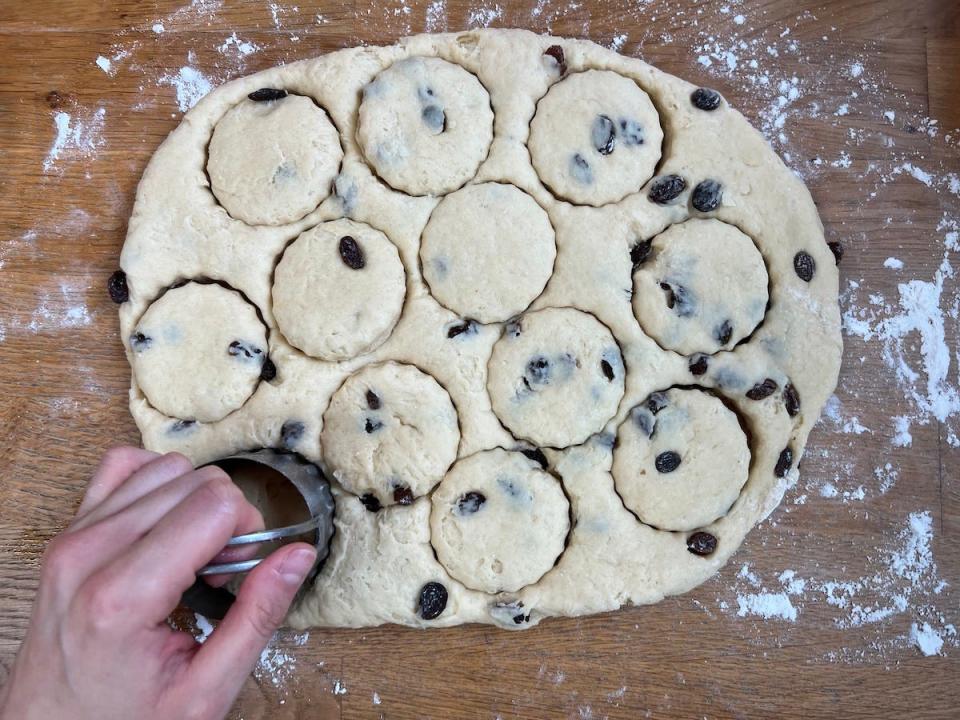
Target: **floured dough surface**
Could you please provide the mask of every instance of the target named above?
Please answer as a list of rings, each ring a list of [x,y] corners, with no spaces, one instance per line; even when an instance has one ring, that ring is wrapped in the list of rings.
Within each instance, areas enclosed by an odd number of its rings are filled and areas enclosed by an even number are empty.
[[[421,238],[420,258],[424,277],[435,299],[459,315],[486,323],[505,321],[526,309],[543,290],[552,272],[556,253],[554,232],[546,212],[527,194],[514,186],[497,183],[483,183],[468,186],[445,197],[434,210]]]
[[[506,451],[500,448],[481,452],[457,462],[432,497],[431,536],[440,562],[450,574],[469,588],[489,593],[515,592],[539,579],[552,567],[562,551],[569,527],[568,503],[558,480],[548,473],[534,460],[517,451]]]
[[[229,110],[214,130],[210,143],[207,167],[214,195],[231,216],[253,225],[281,225],[299,220],[312,211],[329,195],[343,155],[337,130],[325,112],[307,96],[287,95],[276,99],[257,101],[247,98]]]
[[[256,388],[268,351],[265,327],[258,317],[255,309],[239,293],[216,284],[190,282],[166,291],[143,315],[130,337],[131,363],[144,394],[158,410],[181,421],[215,422],[243,405]]]
[[[313,357],[326,360],[345,359],[374,348],[385,340],[399,318],[405,294],[405,276],[397,249],[383,233],[367,225],[347,220],[339,220],[318,225],[300,235],[285,251],[276,269],[273,287],[274,313],[280,330],[291,345]]]
[[[348,378],[334,394],[325,413],[321,442],[324,460],[329,471],[344,488],[371,503],[409,505],[436,485],[456,458],[460,436],[457,414],[448,394],[433,378],[410,365],[389,362],[366,366]]]
[[[131,294],[120,307],[121,335],[132,369],[130,407],[148,449],[183,452],[198,464],[259,447],[295,452],[320,466],[330,481],[336,507],[329,557],[288,619],[293,626],[367,627],[389,622],[424,628],[479,622],[522,631],[549,617],[605,612],[687,591],[715,574],[796,480],[807,437],[835,384],[841,355],[838,273],[810,194],[743,117],[716,94],[589,42],[505,29],[410,37],[391,47],[354,47],[228,82],[200,101],[153,155],[140,184],[120,262]],[[288,183],[287,160],[305,182]],[[573,169],[578,154],[590,173]]]

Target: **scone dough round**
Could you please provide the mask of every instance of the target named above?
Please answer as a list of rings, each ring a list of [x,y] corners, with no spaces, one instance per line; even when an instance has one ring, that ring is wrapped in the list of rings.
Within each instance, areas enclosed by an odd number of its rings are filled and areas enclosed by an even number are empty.
[[[324,415],[320,441],[325,463],[335,479],[347,490],[359,496],[373,495],[382,505],[407,504],[430,491],[440,480],[456,458],[460,437],[457,413],[447,392],[435,379],[411,365],[388,362],[381,364],[369,365],[349,377],[333,395]]]
[[[209,145],[207,167],[213,194],[231,216],[252,225],[282,225],[298,220],[314,210],[332,192],[332,184],[344,156],[337,130],[325,112],[309,98],[299,95],[288,95],[278,100],[256,102],[247,98],[227,111],[216,125]]]
[[[152,406],[165,415],[179,419],[212,422],[219,420],[243,405],[256,388],[268,352],[266,330],[255,310],[238,292],[213,283],[190,282],[168,290],[145,311],[129,338],[133,373],[140,388]]]
[[[554,231],[546,212],[526,193],[510,184],[484,183],[467,186],[445,197],[434,210],[421,237],[420,259],[424,277],[433,295],[441,304],[463,317],[486,323],[504,321],[524,311],[543,290],[552,272],[556,253]]]
[[[280,330],[289,343],[310,356],[325,360],[342,360],[374,349],[387,338],[399,318],[404,302],[406,283],[404,269],[396,247],[383,233],[362,223],[343,219],[321,224],[301,234],[285,251],[276,269],[272,291],[274,315]]]
[[[634,273],[633,310],[644,331],[663,347],[682,354],[711,353],[731,348],[754,331],[764,316],[768,300],[768,277],[764,260],[751,239],[736,227],[716,219],[692,219],[672,226],[653,238],[649,257]]]
[[[633,409],[618,429],[612,471],[617,489],[625,505],[645,523],[664,530],[687,531],[707,526],[725,514],[737,498],[749,474],[750,451],[738,418],[719,398],[700,390],[675,388],[665,392],[654,393]]]
[[[558,480],[521,453],[498,448],[481,452],[458,461],[445,477],[431,498],[431,540],[441,563],[450,574],[469,588],[489,593],[515,592],[539,579],[552,567],[562,552],[570,526],[568,501]]]
[[[488,389],[493,409],[500,420],[514,435],[538,445],[559,448],[579,444],[598,431],[615,415],[624,391],[624,365],[619,347],[609,330],[593,316],[572,308],[549,308],[527,314],[505,327],[503,334],[494,346],[488,366]]]
[[[651,178],[660,159],[663,136],[658,113],[649,96],[634,80],[608,70],[589,70],[569,75],[551,87],[539,103],[531,124],[528,145],[534,166],[540,178],[558,197],[578,204],[599,205],[619,201],[628,194],[637,192]]]
[[[414,195],[439,195],[459,188],[475,175],[480,164],[486,158],[493,135],[493,114],[488,93],[476,77],[462,67],[438,58],[411,57],[396,62],[381,73],[363,89],[363,97],[359,108],[357,138],[367,160],[382,179],[395,189]]]

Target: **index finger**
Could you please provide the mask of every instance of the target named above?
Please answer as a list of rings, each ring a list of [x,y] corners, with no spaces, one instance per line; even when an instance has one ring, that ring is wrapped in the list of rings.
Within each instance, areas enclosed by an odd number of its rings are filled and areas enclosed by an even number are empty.
[[[97,469],[92,476],[82,501],[77,512],[77,517],[84,515],[98,505],[134,473],[152,460],[161,456],[157,453],[132,446],[117,446],[109,449],[104,455]]]

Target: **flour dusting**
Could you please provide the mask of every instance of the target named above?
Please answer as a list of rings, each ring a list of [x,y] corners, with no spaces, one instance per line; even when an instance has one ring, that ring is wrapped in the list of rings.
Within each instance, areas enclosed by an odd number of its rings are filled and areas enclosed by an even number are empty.
[[[105,144],[103,133],[106,115],[106,108],[102,106],[90,112],[79,107],[71,113],[61,110],[54,112],[52,119],[55,130],[55,137],[43,162],[43,172],[48,173],[52,172],[63,173],[58,164],[62,160],[86,160],[94,158],[99,148]]]
[[[178,106],[181,112],[185,112],[194,106],[200,99],[212,90],[212,82],[198,69],[186,64],[175,73],[164,75],[158,79],[158,84],[170,86],[175,89]]]

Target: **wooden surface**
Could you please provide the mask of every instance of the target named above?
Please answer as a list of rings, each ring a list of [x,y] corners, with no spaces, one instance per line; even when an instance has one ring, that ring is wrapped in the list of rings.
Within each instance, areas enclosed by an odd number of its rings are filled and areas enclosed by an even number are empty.
[[[138,178],[153,150],[181,118],[172,76],[188,65],[215,81],[353,44],[386,42],[422,29],[457,30],[486,22],[613,42],[672,73],[718,88],[755,123],[770,131],[777,147],[806,178],[823,216],[828,239],[844,242],[843,279],[861,284],[844,305],[868,306],[868,292],[897,305],[897,283],[914,278],[931,283],[945,254],[943,219],[960,215],[945,178],[960,171],[957,135],[945,136],[960,124],[960,19],[955,2],[773,0],[751,3],[583,2],[339,2],[290,4],[193,2],[3,2],[0,6],[0,490],[0,657],[5,677],[28,619],[43,544],[66,524],[101,453],[114,443],[139,441],[127,409],[128,368],[117,335],[117,315],[103,288],[117,261]],[[954,717],[960,702],[960,651],[946,626],[958,621],[960,598],[960,452],[954,443],[959,418],[914,420],[910,447],[895,446],[892,416],[918,417],[917,406],[885,360],[881,342],[848,335],[840,387],[841,421],[821,423],[813,434],[799,484],[718,577],[685,596],[598,617],[548,621],[526,633],[507,633],[486,626],[419,632],[390,627],[363,631],[312,631],[306,641],[285,631],[241,696],[234,718],[325,718]],[[890,569],[912,513],[930,513],[936,571],[913,582]],[[753,592],[750,573],[771,593],[783,592],[788,568],[808,584],[787,597],[799,615],[793,620],[738,615],[739,603]],[[927,620],[946,641],[940,657],[924,657],[907,638],[912,624]],[[907,604],[879,622],[857,622],[850,608],[886,607],[901,590]],[[787,101],[783,138],[777,138],[779,80],[794,78],[803,94]],[[57,112],[65,112],[82,131],[54,153]],[[827,602],[824,582],[860,583],[848,605]],[[957,322],[948,316],[949,384],[957,387]],[[216,49],[233,33],[260,48],[248,55]],[[901,344],[912,367],[922,368],[920,337],[913,334]],[[946,278],[940,305],[948,309],[957,296],[956,278]],[[903,170],[904,161],[935,174],[929,185]],[[895,484],[882,494],[875,470],[898,473]],[[900,274],[882,265],[892,255],[907,265]],[[98,54],[113,59],[110,75],[94,64]],[[731,46],[738,66],[728,71]]]

